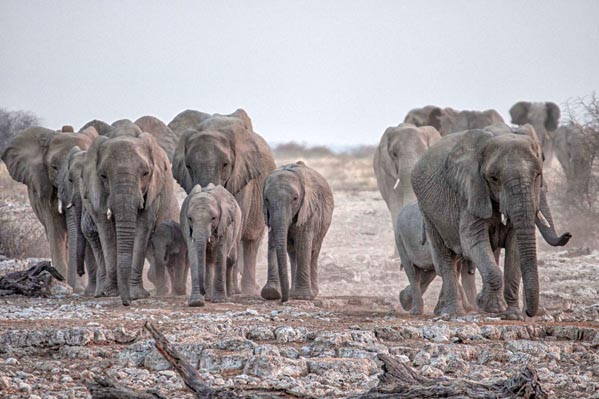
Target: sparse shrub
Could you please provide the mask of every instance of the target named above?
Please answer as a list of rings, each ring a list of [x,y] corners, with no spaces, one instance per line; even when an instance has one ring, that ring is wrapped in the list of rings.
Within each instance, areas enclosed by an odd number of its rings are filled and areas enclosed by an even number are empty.
[[[39,119],[36,115],[29,111],[9,111],[3,108],[0,108],[0,154],[3,152],[11,138],[19,132],[29,127],[39,124]]]

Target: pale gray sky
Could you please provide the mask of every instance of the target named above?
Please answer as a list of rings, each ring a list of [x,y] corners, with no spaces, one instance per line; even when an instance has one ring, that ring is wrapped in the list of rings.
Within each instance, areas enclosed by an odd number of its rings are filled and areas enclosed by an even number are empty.
[[[242,106],[251,114],[256,130],[270,142],[297,141],[340,146],[363,143],[376,143],[386,126],[399,124],[409,109],[431,103],[461,109],[496,108],[505,118],[512,103],[525,99],[561,102],[599,89],[599,0],[556,1],[349,1],[345,0],[283,1],[55,1],[0,0],[0,107],[35,111],[50,128],[72,123],[77,128],[94,117],[109,122],[122,118],[134,119],[147,113],[168,121],[186,107],[209,112],[229,113]]]

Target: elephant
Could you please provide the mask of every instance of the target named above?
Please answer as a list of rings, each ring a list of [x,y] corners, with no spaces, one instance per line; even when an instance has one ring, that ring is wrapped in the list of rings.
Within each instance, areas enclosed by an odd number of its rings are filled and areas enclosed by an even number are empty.
[[[172,162],[173,155],[179,138],[174,131],[157,118],[152,116],[142,116],[134,122],[142,131],[152,134],[155,138],[160,146],[166,153],[170,161]]]
[[[393,228],[395,229],[395,221],[400,210],[405,204],[415,200],[414,194],[410,181],[410,176],[415,163],[424,152],[442,136],[434,127],[428,126],[418,127],[412,124],[403,123],[396,127],[389,127],[385,131],[376,150],[373,161],[373,166],[379,189],[391,214]]]
[[[539,284],[536,253],[535,220],[548,224],[540,209],[540,197],[543,189],[542,150],[534,139],[526,135],[509,133],[500,135],[481,130],[470,130],[444,137],[429,149],[415,165],[412,175],[412,183],[425,223],[427,233],[430,241],[435,269],[443,278],[441,300],[438,309],[441,314],[456,315],[464,312],[457,284],[455,262],[459,256],[474,263],[480,272],[483,282],[482,290],[477,297],[477,307],[486,312],[504,312],[519,315],[518,290],[521,276],[524,284],[525,313],[531,317],[536,316],[539,305]],[[501,236],[505,236],[506,257],[503,278],[494,256],[494,251],[500,247]]]
[[[172,130],[178,137],[182,136],[185,131],[189,129],[198,129],[198,128],[202,122],[210,118],[211,116],[210,114],[194,110],[188,110],[183,111],[174,117],[172,121],[168,123],[168,128]]]
[[[83,291],[78,279],[76,268],[68,268],[67,259],[67,226],[64,214],[59,213],[59,203],[57,185],[57,179],[59,171],[72,148],[77,146],[81,149],[87,149],[98,134],[92,128],[80,133],[63,133],[40,127],[31,127],[21,132],[14,137],[6,148],[1,157],[6,165],[10,175],[13,179],[26,185],[30,202],[36,216],[43,226],[49,243],[53,266],[63,275],[67,275],[67,280],[77,293]]]
[[[453,133],[473,129],[480,129],[492,124],[501,123],[505,123],[500,114],[495,110],[491,109],[483,111],[472,111],[468,110],[460,111],[448,107],[443,109],[437,106],[429,105],[422,108],[417,108],[410,110],[404,119],[404,123],[410,123],[419,126],[433,126],[443,136]]]
[[[229,115],[207,115],[199,112],[185,111],[174,119],[168,126],[183,125],[187,123],[190,127],[182,133],[173,158],[173,173],[178,183],[189,194],[195,185],[206,186],[210,183],[223,186],[235,197],[242,211],[243,221],[241,254],[243,253],[242,294],[255,295],[257,291],[255,274],[256,256],[265,227],[262,209],[263,205],[262,189],[264,180],[270,171],[276,169],[272,152],[262,137],[254,132],[250,118],[244,110],[239,109]],[[179,134],[178,129],[172,129]]]
[[[167,281],[165,271],[168,271],[170,283],[170,295],[185,295],[189,266],[186,241],[183,235],[180,224],[172,220],[168,220],[161,223],[151,235],[147,251],[147,258],[150,264],[150,268],[148,272],[148,279],[153,283],[156,288],[158,295],[164,295],[168,293]]]
[[[512,106],[509,111],[511,118],[511,123],[518,125],[522,125],[529,124],[533,126],[541,142],[546,160],[549,164],[552,160],[554,155],[554,150],[553,135],[558,127],[560,116],[560,109],[554,102],[539,102],[519,101]]]
[[[234,291],[234,272],[237,261],[242,232],[242,212],[234,196],[222,186],[210,183],[204,188],[197,184],[183,202],[180,216],[183,233],[186,241],[191,265],[192,285],[192,291],[188,302],[188,306],[204,306],[206,299],[215,303],[227,301]]]
[[[560,126],[555,132],[553,136],[553,143],[556,156],[561,165],[566,177],[568,193],[588,193],[591,176],[591,171],[594,153],[599,143],[599,132],[570,123],[570,124]]]
[[[95,119],[93,120],[88,122],[83,126],[81,127],[79,131],[83,131],[89,127],[93,127],[97,131],[98,135],[105,136],[107,136],[113,128],[112,126],[100,120]]]
[[[103,284],[103,294],[110,296],[118,294],[124,306],[129,306],[132,300],[146,297],[150,294],[143,288],[142,275],[145,255],[151,233],[162,222],[168,220],[178,220],[179,210],[173,190],[173,181],[170,163],[167,156],[150,133],[142,133],[137,136],[130,135],[133,126],[126,124],[115,127],[111,134],[112,138],[101,136],[96,139],[86,153],[83,170],[83,185],[81,190],[84,206],[95,225],[100,239],[105,266],[106,280]]]
[[[296,163],[282,166],[269,174],[264,183],[264,211],[266,223],[269,228],[268,242],[269,255],[274,247],[277,257],[269,256],[268,269],[268,280],[262,291],[262,296],[266,299],[280,298],[285,303],[289,298],[307,300],[314,299],[318,294],[318,259],[322,243],[330,225],[334,207],[334,199],[331,189],[323,176],[300,161]],[[289,292],[289,282],[287,262],[288,254],[291,265],[291,292]]]

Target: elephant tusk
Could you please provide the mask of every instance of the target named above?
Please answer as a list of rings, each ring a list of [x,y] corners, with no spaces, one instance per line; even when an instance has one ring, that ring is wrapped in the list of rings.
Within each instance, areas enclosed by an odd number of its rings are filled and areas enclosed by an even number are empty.
[[[63,205],[61,200],[59,198],[58,201],[58,213],[61,214],[63,213]]]
[[[106,215],[108,220],[110,220],[112,216],[112,212],[110,208],[108,208]]]
[[[208,239],[208,243],[211,243],[211,236],[209,236]]]
[[[551,226],[540,210],[538,210],[536,215],[540,221],[545,227],[550,228],[551,228]]]
[[[400,178],[398,177],[393,187],[394,190],[397,188],[400,182]]]
[[[70,209],[72,207],[72,203],[70,203],[65,207],[68,209]]]
[[[506,217],[502,212],[501,217],[501,222],[503,225],[507,225],[507,219]]]

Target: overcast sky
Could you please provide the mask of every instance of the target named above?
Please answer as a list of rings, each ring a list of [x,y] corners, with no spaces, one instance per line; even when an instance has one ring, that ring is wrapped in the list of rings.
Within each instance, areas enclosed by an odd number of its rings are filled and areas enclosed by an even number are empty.
[[[190,108],[212,113],[229,113],[242,106],[253,118],[255,130],[271,142],[298,141],[339,146],[377,142],[386,127],[400,123],[409,109],[429,104],[465,109],[496,108],[506,119],[509,106],[521,99],[561,102],[599,89],[599,1],[398,1],[122,1],[51,1],[1,0],[0,5],[0,108],[32,110],[52,129],[70,123],[77,128],[95,117],[110,122],[125,117],[133,120],[148,113],[168,122],[181,110]]]

